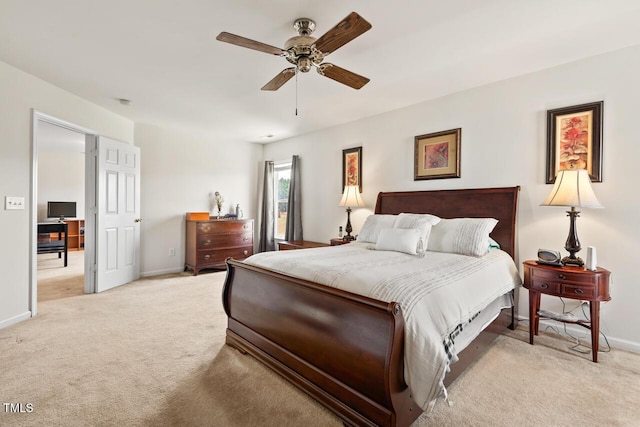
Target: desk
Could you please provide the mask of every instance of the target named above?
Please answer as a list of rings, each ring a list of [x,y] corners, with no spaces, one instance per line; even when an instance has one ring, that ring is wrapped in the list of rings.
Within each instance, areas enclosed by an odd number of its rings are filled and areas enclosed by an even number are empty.
[[[62,253],[64,253],[64,267],[67,267],[68,241],[68,225],[64,222],[46,222],[42,223],[38,223],[38,234],[58,233],[58,240],[55,240],[47,242],[39,242],[37,245],[37,254],[46,253],[58,253],[58,258],[62,258]]]

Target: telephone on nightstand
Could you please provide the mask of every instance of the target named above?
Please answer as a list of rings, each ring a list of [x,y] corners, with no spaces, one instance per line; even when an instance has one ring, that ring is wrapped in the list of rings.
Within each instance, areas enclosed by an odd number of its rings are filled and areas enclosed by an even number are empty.
[[[546,249],[538,249],[538,258],[537,263],[539,264],[557,266],[562,266],[564,265],[561,260],[561,256],[559,251],[555,251]]]

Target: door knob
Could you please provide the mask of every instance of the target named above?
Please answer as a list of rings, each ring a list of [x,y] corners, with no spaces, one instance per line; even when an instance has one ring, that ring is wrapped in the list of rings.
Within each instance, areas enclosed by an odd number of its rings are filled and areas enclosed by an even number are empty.
[[[136,218],[135,221],[137,223],[139,223],[143,220],[140,218]]]

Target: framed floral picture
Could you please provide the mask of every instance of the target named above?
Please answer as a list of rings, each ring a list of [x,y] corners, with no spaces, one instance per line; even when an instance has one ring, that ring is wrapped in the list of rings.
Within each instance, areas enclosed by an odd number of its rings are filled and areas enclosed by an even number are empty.
[[[561,170],[574,169],[587,169],[592,182],[602,182],[602,139],[603,101],[555,109],[547,111],[547,169],[546,184],[554,183],[556,174]]]
[[[461,128],[416,136],[414,150],[414,180],[420,180],[446,178],[459,178],[461,175],[460,158],[461,136]]]
[[[348,185],[356,185],[359,187],[359,191],[362,192],[362,147],[351,148],[343,150],[342,186],[341,191],[344,191],[344,187]]]

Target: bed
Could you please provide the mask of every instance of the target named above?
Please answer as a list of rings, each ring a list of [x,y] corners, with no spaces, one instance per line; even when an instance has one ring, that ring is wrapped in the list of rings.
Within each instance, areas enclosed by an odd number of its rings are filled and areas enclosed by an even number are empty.
[[[405,324],[401,305],[367,297],[262,267],[232,260],[227,260],[227,275],[223,292],[223,303],[228,319],[226,343],[252,355],[307,393],[336,414],[348,425],[409,426],[424,410],[417,404],[405,379]],[[515,259],[515,223],[519,187],[500,188],[378,193],[375,214],[429,213],[442,218],[496,218],[498,222],[491,234],[502,250]],[[515,306],[504,310],[460,353],[443,383],[449,384],[479,357],[506,327],[515,328]]]

